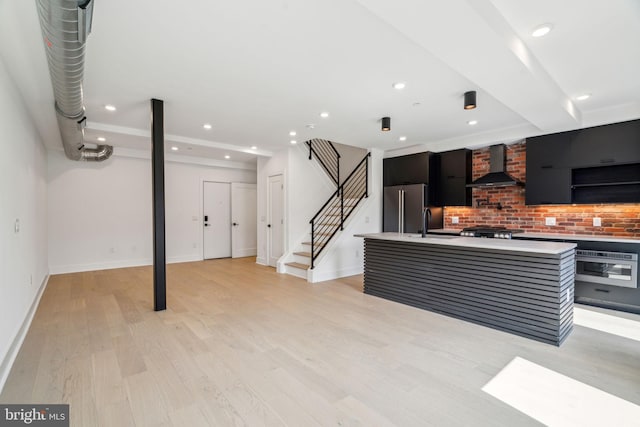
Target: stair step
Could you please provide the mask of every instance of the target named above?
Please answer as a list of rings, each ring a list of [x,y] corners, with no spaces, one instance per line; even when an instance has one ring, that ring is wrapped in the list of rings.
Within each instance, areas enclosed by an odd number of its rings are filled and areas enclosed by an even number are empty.
[[[290,262],[285,264],[287,266],[289,266],[304,270],[308,270],[310,266],[311,265],[294,262]]]
[[[306,257],[310,257],[309,258],[311,257],[311,253],[309,252],[294,252],[294,256],[295,255]]]

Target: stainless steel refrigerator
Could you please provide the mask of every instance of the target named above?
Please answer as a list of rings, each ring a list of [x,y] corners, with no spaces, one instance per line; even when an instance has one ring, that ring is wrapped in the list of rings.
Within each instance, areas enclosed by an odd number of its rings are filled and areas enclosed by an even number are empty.
[[[422,208],[428,206],[427,184],[412,184],[408,185],[389,186],[384,187],[383,202],[383,231],[388,232],[396,232],[417,233],[421,232],[423,228],[422,219]],[[432,214],[429,223],[429,229],[433,229],[442,228],[442,208],[436,207],[430,207]]]

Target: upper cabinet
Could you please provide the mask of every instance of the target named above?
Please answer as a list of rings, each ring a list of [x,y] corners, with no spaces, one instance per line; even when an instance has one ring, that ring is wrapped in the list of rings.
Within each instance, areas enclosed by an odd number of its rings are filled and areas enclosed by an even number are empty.
[[[570,167],[576,168],[613,165],[617,164],[640,163],[640,120],[625,122],[612,124],[583,129],[571,132],[572,136],[570,160]]]
[[[554,204],[571,204],[571,170],[569,166],[571,155],[571,142],[574,135],[571,131],[566,133],[541,136],[527,139],[526,146],[526,180],[525,201],[527,205]]]
[[[471,150],[465,149],[461,149],[440,153],[440,163],[438,183],[438,191],[440,204],[444,206],[472,206],[472,189],[465,186],[471,182],[472,174],[472,154]]]
[[[640,120],[630,121],[535,137],[527,139],[526,182],[526,205],[581,203],[635,203],[640,202],[638,167],[640,163]]]
[[[435,170],[434,163],[434,153],[426,152],[383,159],[383,186],[415,184],[429,184]]]

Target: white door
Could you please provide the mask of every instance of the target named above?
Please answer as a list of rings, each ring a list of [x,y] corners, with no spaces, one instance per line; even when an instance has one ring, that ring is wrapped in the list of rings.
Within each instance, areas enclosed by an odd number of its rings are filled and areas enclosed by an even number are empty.
[[[223,258],[231,256],[231,183],[203,182],[203,241],[204,259]]]
[[[232,258],[245,257],[257,255],[257,193],[256,184],[231,183],[231,209],[232,231]]]
[[[276,266],[278,259],[282,256],[284,249],[284,227],[283,220],[284,214],[283,179],[282,175],[269,176],[268,218],[267,229],[268,266]]]

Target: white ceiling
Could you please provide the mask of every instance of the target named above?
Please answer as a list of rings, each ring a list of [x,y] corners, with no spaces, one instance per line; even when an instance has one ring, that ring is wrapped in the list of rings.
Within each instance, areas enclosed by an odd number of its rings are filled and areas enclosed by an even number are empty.
[[[84,92],[88,122],[87,141],[102,135],[118,149],[148,150],[150,98],[165,100],[166,145],[179,147],[179,154],[223,161],[228,154],[233,162],[255,162],[256,155],[267,155],[289,145],[289,130],[296,130],[298,142],[315,137],[361,147],[394,150],[415,146],[436,151],[485,145],[535,135],[640,117],[640,2],[636,0],[446,0],[265,0],[223,1],[96,0],[92,32],[88,40]],[[34,1],[0,0],[0,53],[49,146],[60,146],[51,91]],[[464,91],[478,91],[478,109],[467,111],[462,109]],[[532,38],[531,29],[547,21],[555,27],[546,37]],[[393,131],[381,133],[379,119],[390,115]],[[574,96],[591,92],[592,98],[578,103]],[[391,88],[399,80],[408,84],[402,92]],[[117,112],[105,111],[104,104],[115,104]],[[318,116],[323,110],[331,114],[326,120]],[[203,123],[212,123],[212,130],[203,130]],[[474,127],[466,124],[472,118],[479,121]]]

